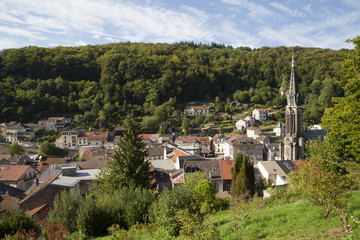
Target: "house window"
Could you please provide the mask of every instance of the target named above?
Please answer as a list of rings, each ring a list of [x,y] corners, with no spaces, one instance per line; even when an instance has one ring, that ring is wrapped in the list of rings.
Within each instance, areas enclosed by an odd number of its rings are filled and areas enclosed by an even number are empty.
[[[226,191],[231,192],[231,184],[227,184],[226,187]]]
[[[213,170],[211,171],[216,172],[216,168],[215,167],[211,169]]]

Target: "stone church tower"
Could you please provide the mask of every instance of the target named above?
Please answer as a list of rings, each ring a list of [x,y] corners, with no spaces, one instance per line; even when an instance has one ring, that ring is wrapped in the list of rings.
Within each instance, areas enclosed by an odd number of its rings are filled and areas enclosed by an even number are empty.
[[[297,84],[295,78],[295,67],[294,54],[292,54],[292,63],[291,70],[290,83],[288,92],[287,97],[287,104],[285,114],[286,134],[283,142],[281,146],[281,159],[286,160],[295,160],[304,158],[304,151],[305,139],[303,133],[303,109],[299,102],[299,96]]]

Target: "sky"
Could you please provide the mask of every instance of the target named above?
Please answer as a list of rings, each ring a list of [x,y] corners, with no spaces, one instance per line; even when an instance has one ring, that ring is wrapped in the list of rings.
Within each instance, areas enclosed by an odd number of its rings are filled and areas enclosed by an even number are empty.
[[[352,49],[354,45],[344,42],[360,34],[360,0],[185,0],[37,0],[0,0],[0,49],[17,48],[31,45],[41,47],[94,45],[120,42],[171,43],[183,41],[193,41],[197,43],[208,43],[215,42],[235,47],[246,46],[252,48],[286,46],[314,47],[336,49],[347,48]]]

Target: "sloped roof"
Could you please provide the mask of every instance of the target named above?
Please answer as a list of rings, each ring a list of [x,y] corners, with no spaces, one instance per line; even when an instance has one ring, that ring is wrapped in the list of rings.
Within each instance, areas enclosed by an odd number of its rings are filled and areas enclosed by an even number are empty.
[[[67,187],[72,187],[76,185],[79,181],[89,181],[96,180],[99,178],[97,177],[101,170],[99,169],[87,169],[85,170],[79,170],[76,172],[76,176],[63,176],[61,173],[58,177],[58,178],[53,181],[52,184],[55,185]]]
[[[34,196],[37,193],[41,191],[47,187],[50,184],[59,176],[60,172],[57,172],[56,174],[51,177],[46,181],[42,183],[37,184],[39,185],[33,185],[36,187],[33,187],[31,192],[29,192],[25,198],[20,202],[20,204]]]
[[[157,156],[164,155],[164,147],[162,146],[160,147],[149,147],[148,150],[148,156]]]
[[[86,137],[86,138],[90,138],[91,139],[95,138],[96,140],[96,138],[101,139],[106,138],[107,140],[109,133],[107,132],[86,132],[84,133]]]
[[[13,155],[9,154],[0,154],[0,159],[5,159],[7,160]]]
[[[223,180],[232,180],[232,174],[231,169],[233,168],[234,164],[235,161],[233,160],[220,160],[220,163],[222,175]]]
[[[24,174],[27,170],[31,168],[31,166],[29,165],[0,165],[0,181],[18,181]]]
[[[212,179],[214,180],[215,179],[220,180],[221,178],[221,170],[220,165],[218,160],[207,160],[197,161],[187,160],[184,164],[183,168],[187,171],[185,172],[190,172],[192,171],[192,167],[195,167],[197,172],[198,170],[205,172],[207,176],[210,180]],[[211,178],[210,177],[211,174]]]
[[[155,168],[153,169],[159,169],[168,170],[175,169],[175,165],[173,161],[174,160],[168,159],[163,159],[159,160],[150,160],[151,165]]]
[[[174,149],[173,153],[174,155],[170,158],[172,159],[174,163],[176,163],[178,155],[179,156],[189,156],[190,154],[183,150],[178,149],[180,148],[175,148],[177,149]]]

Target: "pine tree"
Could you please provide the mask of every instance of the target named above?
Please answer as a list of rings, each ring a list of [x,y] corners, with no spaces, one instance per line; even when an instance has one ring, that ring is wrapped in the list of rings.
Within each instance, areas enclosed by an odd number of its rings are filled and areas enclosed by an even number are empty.
[[[236,197],[248,198],[253,196],[255,192],[255,179],[253,166],[250,161],[248,157],[249,156],[243,156],[241,152],[239,152],[236,158],[234,166],[232,169],[232,195]]]
[[[139,126],[132,117],[127,117],[125,124],[125,130],[124,137],[119,140],[119,150],[115,151],[115,153],[113,161],[109,162],[107,167],[103,169],[99,175],[99,180],[97,186],[97,192],[101,194],[102,192],[108,193],[125,186],[131,186],[149,188],[153,174],[150,170],[150,163],[144,158],[147,156],[147,152],[145,148],[145,144],[139,136]]]

